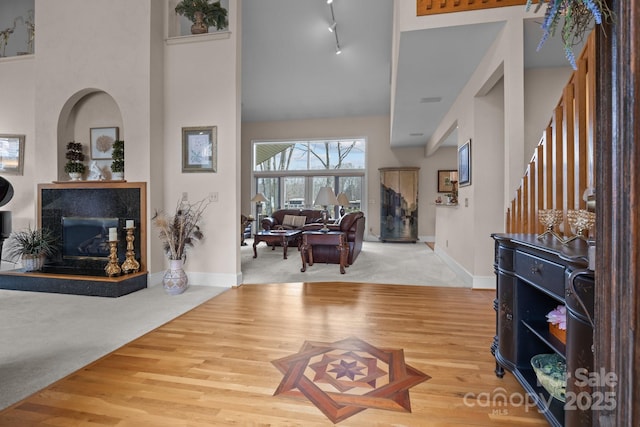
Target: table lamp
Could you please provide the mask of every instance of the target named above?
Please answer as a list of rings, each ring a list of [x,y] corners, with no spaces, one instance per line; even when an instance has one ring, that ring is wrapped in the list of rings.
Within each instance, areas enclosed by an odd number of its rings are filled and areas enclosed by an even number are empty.
[[[323,206],[322,214],[323,228],[319,230],[322,232],[328,232],[329,230],[327,226],[328,215],[328,211],[327,209],[328,205],[338,205],[339,203],[331,187],[321,187],[316,197],[314,204]]]
[[[344,216],[345,212],[344,206],[348,206],[349,204],[349,199],[347,195],[343,192],[342,192],[338,194],[337,199],[339,203],[340,207],[340,208],[339,212],[341,217]]]
[[[251,202],[255,202],[256,204],[256,217],[260,220],[259,216],[260,217],[262,209],[262,203],[268,201],[262,193],[257,193],[251,200]]]

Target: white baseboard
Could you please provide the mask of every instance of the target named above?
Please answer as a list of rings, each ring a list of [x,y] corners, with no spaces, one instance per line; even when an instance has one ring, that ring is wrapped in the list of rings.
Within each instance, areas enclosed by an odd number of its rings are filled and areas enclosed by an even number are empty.
[[[473,289],[496,289],[496,276],[473,276]]]
[[[496,289],[495,277],[479,276],[474,276],[470,273],[461,265],[457,261],[451,257],[436,244],[434,251],[462,280],[466,286],[475,289]]]
[[[241,278],[241,273],[236,275],[232,274],[214,273],[186,272],[188,279],[190,285],[198,286],[231,287],[236,286],[242,283]],[[154,286],[162,283],[165,271],[148,274],[148,286]]]

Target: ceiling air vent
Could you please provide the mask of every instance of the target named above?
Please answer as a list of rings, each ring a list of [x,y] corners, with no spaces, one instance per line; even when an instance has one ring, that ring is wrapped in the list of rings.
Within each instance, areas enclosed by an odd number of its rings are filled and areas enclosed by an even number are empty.
[[[424,97],[420,99],[420,103],[437,103],[441,101],[442,99],[442,97]]]

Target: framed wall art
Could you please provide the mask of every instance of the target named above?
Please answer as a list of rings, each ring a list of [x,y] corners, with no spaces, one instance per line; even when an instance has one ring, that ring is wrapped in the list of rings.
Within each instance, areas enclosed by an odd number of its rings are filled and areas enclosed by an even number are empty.
[[[206,127],[186,127],[182,128],[182,172],[217,172],[217,126],[208,126]]]
[[[23,175],[24,153],[25,135],[0,134],[0,172],[19,175]]]
[[[438,170],[438,188],[437,193],[449,193],[453,191],[453,182],[458,180],[458,170]]]
[[[458,170],[459,186],[465,186],[471,184],[471,140],[469,139],[468,141],[458,148]]]
[[[112,159],[112,154],[113,142],[118,139],[119,127],[100,127],[98,128],[90,128],[90,135],[91,158],[96,160],[101,159]]]

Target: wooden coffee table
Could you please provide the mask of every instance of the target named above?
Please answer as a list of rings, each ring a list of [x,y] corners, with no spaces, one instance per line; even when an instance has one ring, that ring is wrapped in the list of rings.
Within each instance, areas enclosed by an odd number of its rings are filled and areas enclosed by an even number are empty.
[[[340,273],[345,275],[345,266],[348,266],[347,258],[348,260],[349,247],[346,241],[346,237],[345,233],[337,231],[322,232],[320,231],[306,231],[302,233],[302,240],[300,246],[300,250],[302,261],[302,265],[301,272],[305,272],[307,264],[312,267],[313,263],[313,246],[324,245],[328,245],[335,246],[340,252]]]
[[[275,244],[280,243],[283,248],[283,259],[287,259],[287,249],[291,241],[297,246],[302,232],[301,230],[265,230],[257,233],[254,236],[253,250],[254,254],[253,258],[257,258],[257,254],[256,247],[258,243],[264,241],[267,245],[271,244],[273,250],[275,250]]]

